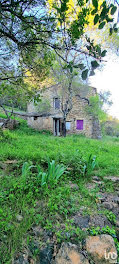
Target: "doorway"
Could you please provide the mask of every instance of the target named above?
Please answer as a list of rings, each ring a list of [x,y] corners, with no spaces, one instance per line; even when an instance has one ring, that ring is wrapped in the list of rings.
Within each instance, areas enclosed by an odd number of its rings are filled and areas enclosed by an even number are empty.
[[[60,136],[60,119],[56,118],[53,119],[54,132],[54,136]]]

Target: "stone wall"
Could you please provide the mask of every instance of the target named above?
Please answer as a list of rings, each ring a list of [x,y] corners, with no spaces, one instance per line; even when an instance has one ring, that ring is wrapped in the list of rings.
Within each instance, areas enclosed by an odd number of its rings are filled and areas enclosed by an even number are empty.
[[[41,130],[48,130],[52,132],[53,134],[53,118],[51,117],[36,117],[38,118],[34,117],[36,118],[32,117],[28,117],[27,120],[28,125],[31,127],[40,131]]]
[[[88,137],[96,138],[100,138],[101,134],[100,126],[99,125],[99,121],[94,119],[91,115],[87,114],[85,110],[85,106],[88,104],[87,100],[86,100],[74,95],[73,98],[73,107],[71,111],[69,113],[67,117],[67,121],[69,121],[71,126],[69,131],[66,132],[69,134],[83,134],[87,136]],[[51,108],[50,109],[50,116],[46,117],[29,117],[28,120],[28,125],[38,130],[48,130],[52,132],[52,134],[54,129],[53,126],[53,118],[59,118],[62,122],[62,117],[63,117],[61,109],[57,110],[58,109],[54,109],[54,98],[58,98],[57,97],[61,98],[61,91],[59,86],[54,85],[50,88],[46,89],[42,95],[43,98],[47,98],[49,100]],[[93,95],[96,95],[97,92],[95,88],[90,88],[88,92],[87,93],[86,98],[88,98]],[[76,124],[77,120],[83,120],[83,130],[77,130],[76,128]],[[36,108],[33,102],[31,102],[28,106],[28,112],[36,112]]]
[[[92,123],[92,138],[97,139],[101,139],[101,127],[98,119],[97,118],[93,118]]]

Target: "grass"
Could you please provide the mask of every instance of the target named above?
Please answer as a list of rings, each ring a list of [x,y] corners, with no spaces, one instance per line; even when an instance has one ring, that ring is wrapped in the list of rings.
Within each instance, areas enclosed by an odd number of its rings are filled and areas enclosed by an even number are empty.
[[[33,226],[40,226],[43,232],[52,231],[56,238],[57,242],[67,241],[79,243],[79,240],[85,238],[85,233],[73,224],[73,216],[83,208],[83,214],[92,214],[97,212],[97,197],[98,187],[90,192],[85,185],[91,180],[92,175],[102,176],[113,175],[119,175],[119,155],[118,151],[119,145],[119,139],[116,138],[106,137],[99,141],[75,135],[65,137],[67,138],[53,137],[49,132],[38,132],[32,129],[28,128],[25,121],[20,119],[20,127],[14,131],[5,130],[4,135],[0,143],[0,184],[1,188],[0,193],[0,263],[11,264],[13,260],[14,255],[21,251],[23,246],[28,247],[31,245],[34,240],[34,236],[30,231]],[[68,167],[68,174],[64,174],[59,181],[57,185],[53,186],[47,186],[43,189],[37,179],[37,173],[36,168],[32,168],[30,173],[24,177],[21,170],[23,163],[27,161],[31,164],[35,165],[39,164],[43,171],[47,171],[48,161],[55,160],[58,164],[62,163]],[[90,154],[97,157],[97,164],[94,171],[90,174],[82,175],[81,170],[82,169],[81,165],[88,161]],[[40,248],[47,243],[41,234],[38,242]],[[34,252],[32,257],[36,260],[40,250],[38,249]],[[69,183],[70,181],[78,185],[78,189],[73,189]],[[108,191],[112,191],[114,186],[107,184],[106,187]],[[10,164],[4,163],[9,160],[16,160],[16,163]],[[19,215],[21,216],[21,221],[17,220]],[[108,216],[112,218],[113,214]]]
[[[49,160],[55,160],[58,162],[62,162],[67,165],[69,160],[74,162],[76,157],[82,156],[84,159],[88,159],[89,155],[96,156],[98,162],[98,166],[96,174],[101,176],[108,175],[119,175],[119,154],[118,150],[119,146],[119,138],[114,138],[106,137],[101,140],[93,140],[79,136],[73,135],[75,136],[68,136],[65,138],[57,137],[57,138],[49,134],[41,133],[27,127],[27,126],[24,120],[18,129],[14,131],[5,131],[6,141],[0,143],[0,160],[14,159],[22,161],[26,161],[30,160],[36,163],[46,164]],[[74,160],[70,159],[74,156]]]

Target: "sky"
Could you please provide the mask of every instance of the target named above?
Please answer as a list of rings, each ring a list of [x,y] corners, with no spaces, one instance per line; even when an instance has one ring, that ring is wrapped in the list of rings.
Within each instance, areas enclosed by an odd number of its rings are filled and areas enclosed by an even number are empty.
[[[119,53],[117,56],[114,52],[110,52],[105,58],[106,62],[103,66],[102,69],[98,70],[95,72],[95,76],[91,77],[90,76],[89,83],[90,85],[97,88],[97,91],[110,91],[111,95],[111,99],[113,103],[111,107],[110,107],[108,111],[109,115],[110,115],[119,119]],[[119,6],[115,15],[116,22],[118,16],[118,24],[119,22]],[[114,1],[110,0],[110,2],[118,3],[119,5],[119,0]]]
[[[110,91],[111,93],[111,99],[113,102],[112,106],[109,108],[108,113],[110,115],[119,119],[119,55],[112,53],[105,57],[106,62],[107,61],[104,65],[101,70],[98,70],[96,71],[94,76],[90,77],[89,82],[90,85],[97,88],[97,91]]]

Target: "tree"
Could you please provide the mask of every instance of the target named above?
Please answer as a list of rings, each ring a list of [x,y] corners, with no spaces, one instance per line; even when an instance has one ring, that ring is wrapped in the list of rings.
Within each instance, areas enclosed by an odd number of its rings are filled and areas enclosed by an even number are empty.
[[[0,12],[1,16],[0,27],[0,38],[2,42],[4,42],[5,46],[9,47],[9,51],[16,53],[17,51],[17,60],[25,51],[28,55],[29,50],[33,49],[35,45],[40,45],[40,47],[49,47],[53,49],[61,56],[60,51],[65,50],[76,50],[79,54],[92,57],[100,61],[105,54],[105,52],[102,53],[100,47],[96,45],[86,36],[85,31],[86,25],[88,25],[90,16],[92,16],[94,25],[98,25],[99,30],[103,28],[106,24],[113,22],[112,16],[116,10],[113,4],[107,5],[105,0],[100,7],[99,1],[95,0],[91,1],[87,0],[86,1],[82,0],[75,2],[76,1],[71,2],[70,0],[56,1],[52,1],[52,13],[48,13],[47,1],[41,0],[40,1],[36,0],[6,0],[2,0],[0,4]],[[79,40],[81,41],[84,47],[79,48]],[[72,7],[70,3],[75,3]],[[5,79],[2,76],[1,79]],[[7,55],[4,53],[5,57]],[[41,13],[41,9],[43,10]],[[96,62],[95,65],[96,68]]]
[[[26,84],[25,86],[21,77],[21,81],[19,78],[16,83],[10,83],[7,81],[2,82],[2,84],[0,86],[0,107],[4,112],[7,118],[5,122],[6,124],[10,119],[14,112],[14,107],[17,105],[26,105],[27,102],[32,98],[33,98],[34,94],[34,90],[29,90],[28,86]],[[8,112],[6,106],[6,105],[11,106],[11,114],[8,114]],[[16,84],[18,85],[15,85]]]
[[[66,64],[61,58],[57,57],[56,56],[56,60],[53,65],[51,72],[51,74],[54,78],[54,83],[57,84],[58,90],[57,88],[59,99],[60,97],[60,102],[63,119],[63,136],[66,136],[66,123],[68,114],[70,113],[73,107],[73,98],[76,96],[85,101],[89,104],[89,100],[87,95],[89,91],[89,86],[82,84],[81,73],[81,72],[78,68],[78,70],[74,67],[72,67],[73,62],[75,66],[75,62],[77,59],[77,55],[75,52],[72,56],[72,63],[70,64]],[[69,55],[71,58],[71,53],[66,52],[64,58],[68,58]]]
[[[92,96],[89,98],[89,102],[88,106],[85,107],[86,112],[87,112],[93,116],[94,118],[98,118],[102,124],[104,122],[107,120],[107,110],[106,108],[111,106],[112,104],[112,102],[110,98],[111,95],[109,91],[106,92],[101,92],[95,96]]]
[[[42,0],[1,0],[0,5],[0,14],[1,18],[0,23],[0,37],[1,47],[0,54],[1,58],[0,71],[0,85],[3,86],[2,81],[7,81],[7,85],[14,81],[15,85],[18,85],[18,79],[24,78],[26,70],[34,71],[39,77],[39,81],[46,78],[48,70],[51,66],[51,62],[49,62],[49,56],[52,52],[52,50],[65,62],[71,73],[74,68],[79,68],[82,73],[81,75],[83,80],[87,79],[89,73],[95,70],[106,54],[106,50],[102,50],[100,45],[96,44],[86,33],[86,28],[90,21],[91,15],[93,19],[93,24],[97,26],[99,30],[103,30],[105,25],[113,23],[113,15],[116,10],[113,4],[107,5],[106,1],[102,1],[100,6],[98,0],[81,0],[73,1],[73,9],[70,0],[52,1],[51,12],[48,5],[48,1]],[[77,53],[77,60],[75,60],[75,65],[72,59],[70,54],[74,52]],[[65,56],[67,51],[70,55],[70,56]],[[14,91],[13,85],[10,89]],[[116,25],[114,25],[114,30],[116,30]],[[110,28],[110,34],[112,31]]]

